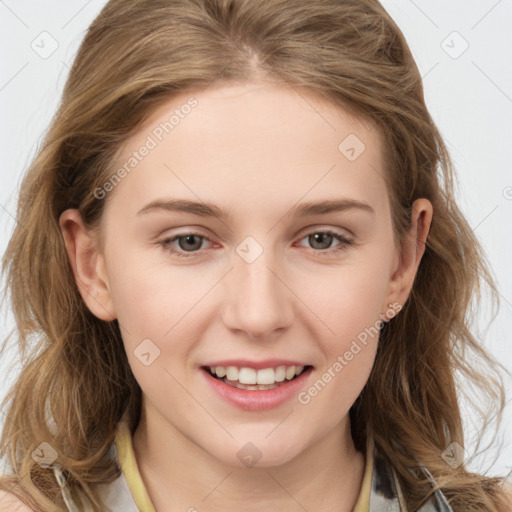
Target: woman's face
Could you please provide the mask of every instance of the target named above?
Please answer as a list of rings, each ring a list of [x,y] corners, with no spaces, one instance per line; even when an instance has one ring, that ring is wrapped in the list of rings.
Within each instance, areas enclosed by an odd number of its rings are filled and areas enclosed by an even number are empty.
[[[96,262],[97,279],[83,295],[94,313],[105,320],[118,319],[130,365],[143,392],[148,421],[161,421],[214,457],[232,465],[246,464],[247,456],[257,458],[260,466],[284,463],[347,424],[349,410],[368,379],[377,349],[379,319],[395,315],[407,297],[417,262],[415,249],[399,247],[394,241],[390,208],[384,180],[383,140],[378,129],[313,96],[282,86],[254,83],[243,85],[224,85],[176,97],[160,107],[122,149],[112,170],[114,176],[95,195],[106,203],[101,227],[103,246]],[[231,380],[261,384],[261,389],[239,389],[212,376],[206,367],[223,367]],[[291,382],[292,366],[304,372]]]

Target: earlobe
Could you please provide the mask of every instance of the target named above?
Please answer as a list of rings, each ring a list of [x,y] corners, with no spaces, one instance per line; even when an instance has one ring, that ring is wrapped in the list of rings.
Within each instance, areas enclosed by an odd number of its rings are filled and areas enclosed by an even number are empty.
[[[110,290],[103,256],[98,251],[95,237],[85,226],[78,210],[69,208],[60,215],[59,224],[63,235],[67,253],[80,294],[90,311],[97,317],[106,321],[115,320],[116,316]]]
[[[399,249],[399,263],[391,279],[390,286],[390,293],[386,302],[397,302],[403,305],[406,301],[411,291],[418,268],[425,251],[426,243],[433,215],[433,207],[429,200],[422,198],[413,202],[410,228],[403,240]]]

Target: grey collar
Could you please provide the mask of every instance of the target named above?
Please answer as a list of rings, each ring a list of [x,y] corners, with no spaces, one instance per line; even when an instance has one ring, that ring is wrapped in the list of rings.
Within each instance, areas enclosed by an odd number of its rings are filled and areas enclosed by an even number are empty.
[[[388,460],[372,442],[369,446],[373,449],[373,455],[374,465],[371,483],[369,512],[408,512],[397,475]],[[416,512],[454,512],[444,495],[440,490],[436,490],[429,498]],[[420,468],[430,481],[433,487],[436,487],[436,482],[428,470],[424,465]]]

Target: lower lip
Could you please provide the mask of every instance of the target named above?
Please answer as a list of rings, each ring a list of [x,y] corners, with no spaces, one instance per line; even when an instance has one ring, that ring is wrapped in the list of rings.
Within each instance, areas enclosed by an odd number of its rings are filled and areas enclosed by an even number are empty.
[[[249,411],[257,411],[268,410],[279,406],[288,400],[296,396],[304,385],[312,370],[312,367],[309,368],[302,372],[300,376],[293,380],[272,389],[266,390],[249,390],[239,389],[224,383],[214,377],[206,370],[202,368],[200,370],[204,375],[208,383],[215,392],[223,399],[229,403],[241,409]]]

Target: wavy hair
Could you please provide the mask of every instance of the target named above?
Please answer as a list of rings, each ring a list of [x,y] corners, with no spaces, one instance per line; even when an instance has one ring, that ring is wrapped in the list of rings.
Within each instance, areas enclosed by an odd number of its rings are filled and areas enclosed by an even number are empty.
[[[484,284],[497,305],[497,292],[482,249],[454,200],[454,174],[447,149],[425,105],[422,80],[404,36],[377,0],[110,0],[90,26],[73,63],[57,113],[21,185],[17,212],[17,223],[2,262],[16,323],[15,340],[24,366],[4,402],[8,407],[0,446],[11,470],[1,478],[0,487],[12,492],[38,511],[64,511],[66,506],[52,471],[36,463],[30,454],[45,440],[58,452],[58,461],[73,490],[86,493],[96,510],[103,509],[94,485],[112,481],[120,471],[108,457],[117,422],[126,411],[132,431],[138,423],[142,392],[129,367],[117,321],[101,321],[88,310],[76,286],[59,225],[60,213],[76,207],[89,228],[97,228],[107,199],[98,201],[93,192],[112,176],[115,153],[157,107],[179,93],[203,89],[214,83],[245,82],[256,77],[287,85],[325,99],[376,125],[385,137],[386,178],[396,238],[402,240],[409,224],[413,200],[423,197],[433,202],[434,215],[424,254],[410,296],[401,312],[383,327],[374,366],[368,382],[350,410],[352,434],[357,448],[364,451],[366,436],[371,435],[393,465],[403,487],[409,510],[415,510],[433,492],[428,482],[417,470],[420,463],[428,468],[456,512],[479,511],[495,512],[505,506],[504,479],[470,472],[464,463],[453,469],[441,455],[450,443],[464,445],[459,378],[480,391],[490,405],[483,427],[500,420],[504,406],[504,390],[499,367],[471,332],[470,320]]]

